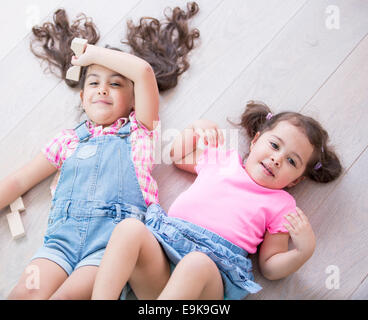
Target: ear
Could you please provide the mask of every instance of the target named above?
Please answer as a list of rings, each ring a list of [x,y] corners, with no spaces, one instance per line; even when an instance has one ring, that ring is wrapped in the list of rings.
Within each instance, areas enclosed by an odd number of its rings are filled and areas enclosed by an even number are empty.
[[[306,179],[306,177],[304,176],[302,176],[296,179],[288,185],[287,184],[287,188],[289,188],[293,187],[299,183],[300,182]]]
[[[252,150],[253,146],[256,142],[258,139],[260,135],[260,132],[258,131],[252,140],[250,146],[250,151]]]

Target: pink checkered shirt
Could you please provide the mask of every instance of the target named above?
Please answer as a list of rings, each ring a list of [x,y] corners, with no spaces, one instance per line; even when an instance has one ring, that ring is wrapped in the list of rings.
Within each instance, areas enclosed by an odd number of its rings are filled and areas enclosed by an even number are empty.
[[[151,174],[154,162],[154,154],[153,145],[158,136],[156,130],[150,131],[138,122],[133,111],[129,116],[131,124],[131,135],[132,159],[139,184],[142,191],[143,198],[148,206],[153,203],[158,203],[158,188],[157,183],[154,179]],[[61,168],[64,161],[71,156],[78,146],[79,141],[78,137],[73,129],[65,129],[58,134],[41,150],[46,157],[57,169]],[[93,138],[103,135],[115,134],[129,120],[126,118],[120,118],[108,127],[97,126],[88,121],[86,123],[87,127]],[[51,186],[51,192],[54,196],[57,182],[59,178],[60,170]]]

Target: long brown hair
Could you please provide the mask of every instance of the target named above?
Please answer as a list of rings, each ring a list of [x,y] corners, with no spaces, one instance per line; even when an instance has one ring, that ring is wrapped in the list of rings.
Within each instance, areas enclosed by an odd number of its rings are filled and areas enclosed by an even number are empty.
[[[317,182],[326,183],[334,180],[342,173],[342,167],[339,159],[333,149],[328,143],[329,137],[327,131],[323,128],[319,122],[312,118],[295,112],[283,112],[273,115],[269,107],[261,101],[249,101],[241,117],[241,121],[239,125],[245,129],[249,137],[253,138],[258,131],[261,134],[274,128],[280,121],[287,121],[302,130],[314,148],[314,151],[307,165],[304,175]]]
[[[189,63],[187,59],[188,54],[194,47],[194,42],[200,35],[198,30],[189,28],[188,21],[200,10],[196,2],[187,3],[187,11],[183,10],[178,7],[171,9],[167,8],[165,12],[171,11],[171,15],[165,15],[165,19],[161,21],[151,17],[145,17],[141,18],[138,25],[134,25],[131,20],[127,22],[127,40],[120,41],[130,46],[132,53],[146,60],[154,70],[159,90],[163,91],[175,87],[179,76],[188,69]],[[71,67],[71,59],[74,54],[70,47],[73,38],[80,37],[88,40],[88,44],[96,44],[99,39],[99,31],[91,18],[82,13],[78,15],[71,25],[64,9],[59,9],[54,13],[53,22],[47,22],[40,26],[34,26],[32,30],[34,37],[31,41],[30,47],[35,56],[48,63],[44,71],[49,71],[64,80],[71,87],[83,88],[87,67],[82,68],[82,75],[78,83],[65,78],[67,70]],[[105,46],[112,49],[122,51],[115,47]]]

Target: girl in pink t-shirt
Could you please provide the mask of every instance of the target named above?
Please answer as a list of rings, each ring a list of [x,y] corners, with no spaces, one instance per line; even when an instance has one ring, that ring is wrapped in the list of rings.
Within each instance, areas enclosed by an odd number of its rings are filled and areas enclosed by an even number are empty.
[[[154,204],[148,208],[145,223],[132,219],[124,220],[113,232],[97,275],[92,298],[117,298],[127,281],[140,298],[179,299],[242,299],[249,293],[257,292],[262,288],[254,281],[251,262],[246,254],[255,253],[260,243],[259,263],[262,274],[271,280],[283,278],[299,269],[312,255],[315,247],[314,234],[306,216],[296,205],[292,196],[282,189],[294,186],[307,177],[318,182],[328,182],[337,178],[341,172],[341,165],[336,155],[327,144],[328,135],[318,122],[309,117],[293,112],[285,112],[273,115],[266,105],[250,101],[242,115],[241,123],[251,138],[250,153],[244,165],[236,150],[221,151],[217,146],[223,142],[223,137],[216,124],[207,120],[197,120],[175,140],[171,150],[171,157],[177,167],[198,175],[194,183],[176,199],[166,215],[159,205]],[[210,146],[204,151],[196,147],[199,136],[204,136],[205,143]],[[145,286],[145,281],[154,277],[157,286]],[[291,237],[295,248],[288,251],[288,238]],[[169,267],[175,265],[172,275]]]

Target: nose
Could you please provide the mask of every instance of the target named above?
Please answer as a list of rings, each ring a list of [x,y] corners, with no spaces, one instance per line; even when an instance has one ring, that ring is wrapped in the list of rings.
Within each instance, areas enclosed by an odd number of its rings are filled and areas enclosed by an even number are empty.
[[[99,87],[98,92],[99,95],[106,96],[107,94],[107,90],[104,86],[100,86],[102,87]]]
[[[277,155],[272,155],[271,158],[272,161],[276,167],[280,167],[281,161],[280,157],[276,156]]]

